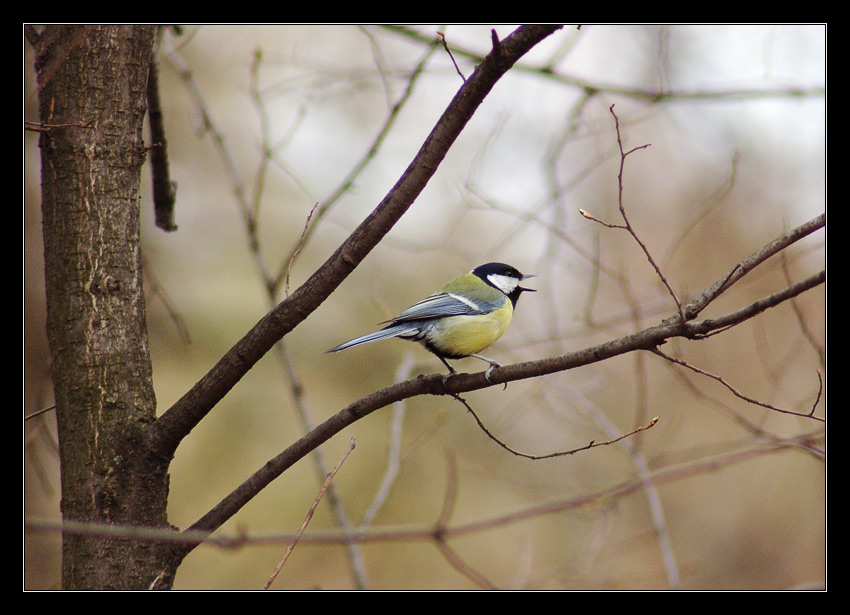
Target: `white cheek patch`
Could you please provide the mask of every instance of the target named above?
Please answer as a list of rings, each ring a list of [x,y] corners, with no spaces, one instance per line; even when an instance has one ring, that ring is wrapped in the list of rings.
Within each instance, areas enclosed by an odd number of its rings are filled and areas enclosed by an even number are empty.
[[[519,282],[516,278],[509,276],[497,274],[491,274],[487,276],[490,283],[507,295],[510,295],[518,286]]]

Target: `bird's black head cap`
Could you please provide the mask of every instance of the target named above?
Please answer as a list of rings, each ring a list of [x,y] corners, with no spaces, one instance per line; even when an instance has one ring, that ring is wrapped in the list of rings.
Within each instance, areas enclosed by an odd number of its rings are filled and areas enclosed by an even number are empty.
[[[536,292],[535,289],[530,289],[519,286],[519,281],[536,276],[532,275],[524,275],[514,267],[500,262],[492,262],[477,267],[471,272],[488,284],[504,292],[510,299],[515,307],[519,297],[523,291]],[[503,286],[494,281],[499,278],[516,281],[509,286]]]

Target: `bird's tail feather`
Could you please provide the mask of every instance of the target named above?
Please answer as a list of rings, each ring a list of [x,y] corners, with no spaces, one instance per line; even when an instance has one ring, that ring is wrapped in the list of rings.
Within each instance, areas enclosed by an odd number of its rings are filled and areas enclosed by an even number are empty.
[[[337,352],[352,347],[367,343],[418,332],[418,327],[413,326],[407,325],[400,325],[392,326],[353,339],[343,343],[325,352],[328,353]]]

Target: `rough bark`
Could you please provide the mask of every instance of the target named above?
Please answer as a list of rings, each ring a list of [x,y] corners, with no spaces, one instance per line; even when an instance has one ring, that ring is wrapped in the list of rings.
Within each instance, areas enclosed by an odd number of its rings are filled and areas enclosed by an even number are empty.
[[[99,524],[165,527],[168,486],[167,466],[152,466],[138,448],[144,428],[154,421],[156,408],[146,327],[139,228],[139,194],[140,170],[145,158],[142,131],[146,108],[146,87],[155,38],[155,26],[49,26],[41,32],[29,31],[28,36],[35,47],[41,121],[42,207],[49,339],[60,449],[63,520]],[[63,587],[67,589],[134,589],[171,586],[174,572],[160,562],[164,554],[156,545],[85,533],[63,535]]]

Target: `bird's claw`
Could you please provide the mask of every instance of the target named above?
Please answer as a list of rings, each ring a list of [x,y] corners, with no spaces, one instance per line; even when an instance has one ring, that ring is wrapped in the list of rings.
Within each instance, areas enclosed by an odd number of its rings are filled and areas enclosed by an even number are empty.
[[[449,369],[449,373],[445,374],[442,379],[444,387],[448,387],[448,381],[450,378],[458,373],[451,365],[444,361],[444,362]]]
[[[491,374],[494,368],[501,367],[503,366],[499,363],[491,360],[489,366],[485,372],[485,380],[491,385],[495,384],[491,379]],[[506,390],[507,386],[507,382],[505,382],[503,390]]]

